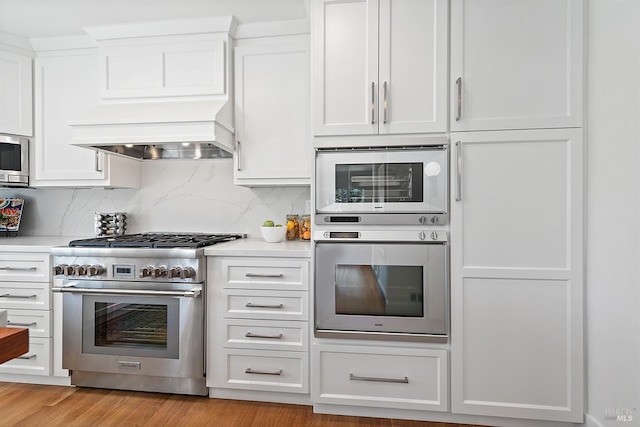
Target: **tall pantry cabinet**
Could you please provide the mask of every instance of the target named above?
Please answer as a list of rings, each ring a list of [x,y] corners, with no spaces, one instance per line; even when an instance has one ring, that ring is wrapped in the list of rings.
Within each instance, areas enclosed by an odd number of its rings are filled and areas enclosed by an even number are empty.
[[[583,2],[579,0],[451,0],[451,45],[450,104],[451,152],[451,407],[453,413],[577,422],[583,419],[583,376],[584,138],[582,128],[583,82]]]

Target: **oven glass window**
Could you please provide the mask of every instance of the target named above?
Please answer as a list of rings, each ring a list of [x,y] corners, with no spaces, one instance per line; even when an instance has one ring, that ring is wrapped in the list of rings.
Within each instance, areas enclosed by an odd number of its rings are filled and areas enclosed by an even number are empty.
[[[336,266],[335,289],[335,306],[336,314],[349,315],[391,316],[406,317],[424,317],[423,290],[423,266],[385,265],[361,265],[339,264]]]
[[[166,350],[168,346],[168,307],[164,305],[127,303],[95,302],[95,346],[102,347],[145,348],[159,350]]]
[[[418,203],[423,202],[423,163],[371,163],[369,164],[336,164],[335,169],[335,203]]]
[[[21,171],[21,146],[17,144],[0,143],[0,170],[11,171]]]

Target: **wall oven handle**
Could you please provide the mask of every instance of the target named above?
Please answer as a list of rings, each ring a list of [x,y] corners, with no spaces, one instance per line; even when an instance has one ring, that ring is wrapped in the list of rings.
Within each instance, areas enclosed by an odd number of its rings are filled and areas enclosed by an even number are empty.
[[[283,308],[283,304],[282,303],[278,304],[256,304],[249,302],[245,303],[245,307],[250,308],[274,308],[278,309]]]
[[[398,378],[386,378],[378,377],[358,376],[350,373],[348,378],[352,381],[369,381],[376,382],[399,383],[409,383],[408,377]]]
[[[202,291],[198,289],[194,289],[186,291],[169,291],[147,290],[112,289],[90,288],[78,288],[70,286],[60,287],[52,288],[53,292],[69,293],[90,294],[115,295],[132,296],[171,296],[195,298],[199,297]]]
[[[284,276],[283,273],[271,274],[267,274],[253,273],[249,272],[245,274],[245,277],[265,278],[281,278]]]
[[[275,370],[273,371],[255,370],[249,367],[245,371],[245,373],[250,374],[274,375],[282,375],[282,369]]]
[[[4,267],[0,267],[0,270],[11,271],[36,271],[37,269],[37,267],[16,267],[6,266]]]

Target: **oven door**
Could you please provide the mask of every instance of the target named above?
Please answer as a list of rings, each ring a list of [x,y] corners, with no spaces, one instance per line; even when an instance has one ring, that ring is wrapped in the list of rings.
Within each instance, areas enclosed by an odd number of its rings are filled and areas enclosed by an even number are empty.
[[[448,328],[447,263],[447,248],[445,242],[425,243],[349,242],[317,242],[315,250],[315,294],[316,336],[339,336],[359,338],[384,338],[439,342],[446,342]]]
[[[63,292],[63,365],[65,369],[96,372],[157,376],[198,378],[204,376],[204,321],[202,301],[199,288],[181,291],[153,290],[131,290],[136,284],[119,284],[119,289],[88,288],[86,282],[70,282],[55,290]]]
[[[371,214],[415,213],[422,214],[434,213],[443,214],[447,212],[447,147],[413,147],[409,149],[388,148],[384,149],[320,150],[316,151],[316,210],[318,214],[354,213]]]

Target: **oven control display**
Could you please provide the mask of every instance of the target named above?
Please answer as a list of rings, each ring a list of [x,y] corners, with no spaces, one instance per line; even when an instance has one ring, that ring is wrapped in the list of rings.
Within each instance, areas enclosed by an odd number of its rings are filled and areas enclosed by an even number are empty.
[[[120,279],[135,279],[135,265],[129,264],[113,264],[113,277]]]

